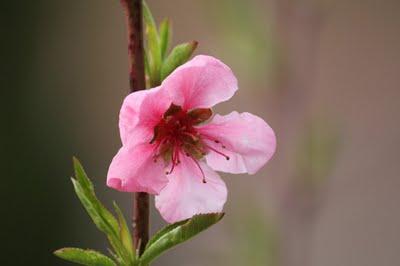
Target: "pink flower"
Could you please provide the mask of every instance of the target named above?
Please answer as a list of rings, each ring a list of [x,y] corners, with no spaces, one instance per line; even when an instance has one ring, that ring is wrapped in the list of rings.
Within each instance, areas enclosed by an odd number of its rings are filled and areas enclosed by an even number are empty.
[[[220,171],[237,174],[242,173],[254,174],[269,160],[275,151],[276,141],[273,131],[264,120],[252,114],[233,112],[224,116],[216,115],[212,118],[211,107],[232,97],[238,88],[236,79],[229,67],[213,57],[200,55],[178,68],[158,87],[133,93],[127,96],[121,108],[119,127],[123,145],[112,161],[108,171],[107,186],[122,191],[137,192],[141,191],[156,194],[155,203],[163,218],[170,223],[188,218],[200,213],[221,212],[227,197],[227,189],[224,182],[215,171]]]

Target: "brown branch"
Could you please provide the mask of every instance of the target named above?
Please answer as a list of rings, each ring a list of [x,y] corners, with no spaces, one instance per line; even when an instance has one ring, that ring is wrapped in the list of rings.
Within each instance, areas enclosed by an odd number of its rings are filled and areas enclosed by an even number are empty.
[[[143,46],[143,33],[142,4],[142,0],[120,0],[126,12],[128,28],[128,48],[130,60],[130,91],[133,92],[145,89],[144,55]],[[133,206],[133,217],[132,221],[133,237],[135,247],[139,249],[139,254],[142,254],[149,238],[149,195],[143,192],[134,193]]]
[[[133,92],[145,89],[144,57],[143,44],[143,33],[142,4],[142,0],[120,0],[125,10],[127,16],[128,32],[128,48],[130,59],[130,91]]]

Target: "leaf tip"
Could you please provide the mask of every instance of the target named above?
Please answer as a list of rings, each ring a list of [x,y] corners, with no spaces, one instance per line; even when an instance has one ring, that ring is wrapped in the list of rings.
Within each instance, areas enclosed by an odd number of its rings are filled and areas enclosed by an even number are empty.
[[[169,17],[165,17],[162,22],[163,23],[164,23],[169,26],[171,25],[171,19]]]
[[[63,258],[64,251],[68,248],[63,248],[53,251],[53,255],[54,255],[60,258]]]
[[[78,166],[80,163],[79,159],[74,155],[73,157],[72,155],[72,161],[75,168],[77,164]]]
[[[191,46],[193,52],[198,46],[199,42],[195,40],[194,40],[190,42],[190,46]]]

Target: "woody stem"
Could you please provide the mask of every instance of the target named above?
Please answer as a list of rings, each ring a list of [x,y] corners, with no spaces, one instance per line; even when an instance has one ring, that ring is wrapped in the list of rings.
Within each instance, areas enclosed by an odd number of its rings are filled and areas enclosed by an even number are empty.
[[[125,10],[128,28],[128,50],[130,61],[130,92],[134,92],[140,90],[145,89],[144,53],[143,46],[143,30],[142,7],[142,0],[120,0]],[[134,246],[139,250],[139,254],[142,254],[149,238],[149,195],[144,192],[134,193],[133,206],[133,214],[132,223]]]

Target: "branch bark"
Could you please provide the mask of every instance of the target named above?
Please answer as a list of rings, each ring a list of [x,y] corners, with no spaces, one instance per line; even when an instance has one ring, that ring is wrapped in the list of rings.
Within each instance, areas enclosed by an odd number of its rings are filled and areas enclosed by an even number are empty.
[[[130,92],[133,92],[145,89],[144,51],[143,48],[143,30],[142,7],[142,0],[120,0],[125,10],[128,28],[128,51],[130,59]],[[149,239],[149,195],[144,192],[134,193],[133,200],[133,211],[132,226],[134,245],[139,250],[139,254],[142,254]]]

